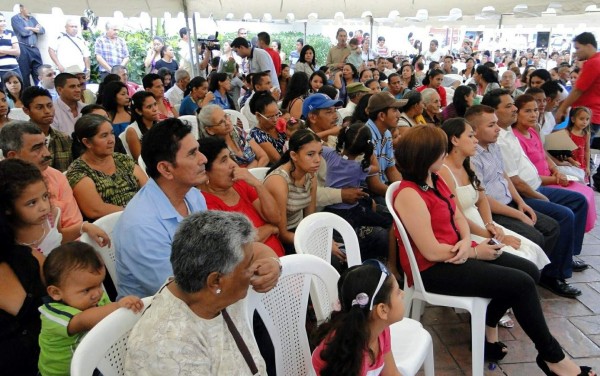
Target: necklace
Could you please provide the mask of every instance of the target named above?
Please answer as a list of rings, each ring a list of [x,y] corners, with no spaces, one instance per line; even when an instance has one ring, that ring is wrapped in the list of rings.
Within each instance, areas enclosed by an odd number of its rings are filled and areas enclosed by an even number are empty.
[[[42,236],[38,239],[32,242],[28,243],[22,242],[18,242],[18,244],[29,247],[31,247],[35,245],[37,245],[45,238],[46,234],[46,229],[42,223],[43,232]]]

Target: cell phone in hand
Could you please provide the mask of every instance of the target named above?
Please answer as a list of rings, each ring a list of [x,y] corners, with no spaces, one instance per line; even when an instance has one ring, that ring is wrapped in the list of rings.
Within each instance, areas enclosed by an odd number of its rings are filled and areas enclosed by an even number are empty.
[[[491,238],[488,243],[490,245],[496,245],[500,244],[500,242],[494,238]]]
[[[338,248],[342,253],[346,254],[346,251],[345,244],[341,243],[338,243]]]

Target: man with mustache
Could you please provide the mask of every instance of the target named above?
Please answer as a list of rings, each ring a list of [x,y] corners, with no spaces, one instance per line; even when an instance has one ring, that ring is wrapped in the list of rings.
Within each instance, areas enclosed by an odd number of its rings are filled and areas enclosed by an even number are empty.
[[[52,204],[60,209],[60,231],[63,236],[63,241],[76,240],[84,231],[91,236],[102,246],[109,242],[109,238],[107,234],[95,225],[84,222],[71,188],[64,174],[51,166],[52,156],[47,147],[47,138],[38,125],[28,121],[13,121],[4,126],[0,132],[0,148],[6,158],[17,158],[31,163],[38,167],[44,177]],[[52,103],[49,97],[41,96],[36,98],[47,98]],[[36,88],[31,86],[27,90]]]
[[[46,89],[37,86],[33,86],[24,90],[22,97],[23,107],[24,112],[30,117],[30,121],[39,127],[46,138],[47,146],[52,159],[50,166],[62,172],[66,171],[73,160],[72,156],[71,147],[72,142],[69,136],[51,127],[54,120],[55,110],[51,95]]]

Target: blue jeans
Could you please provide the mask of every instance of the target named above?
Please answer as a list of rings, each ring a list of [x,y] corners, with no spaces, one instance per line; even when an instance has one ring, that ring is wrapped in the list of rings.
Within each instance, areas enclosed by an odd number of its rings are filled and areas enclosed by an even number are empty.
[[[543,270],[543,274],[549,277],[563,279],[572,277],[572,256],[580,254],[584,235],[587,211],[587,202],[584,196],[578,193],[563,189],[544,187],[538,187],[538,192],[546,196],[550,201],[545,201],[537,199],[525,198],[525,202],[535,210],[547,215],[559,222],[560,234],[554,250],[548,256],[551,260],[551,264],[547,265]]]

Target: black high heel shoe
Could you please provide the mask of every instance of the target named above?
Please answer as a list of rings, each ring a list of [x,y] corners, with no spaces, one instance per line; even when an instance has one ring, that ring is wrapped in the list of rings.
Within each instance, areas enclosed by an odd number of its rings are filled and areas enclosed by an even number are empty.
[[[550,376],[558,376],[554,372],[549,369],[549,367],[546,362],[542,359],[540,355],[538,354],[536,358],[536,362],[539,368],[543,371],[545,375]],[[576,376],[588,376],[590,371],[592,370],[591,367],[585,366],[580,366],[580,370],[581,372]]]
[[[503,351],[507,349],[507,347],[504,343],[500,342],[491,343],[486,341],[484,347],[484,359],[493,362],[497,362],[503,359],[507,355],[507,351]]]

